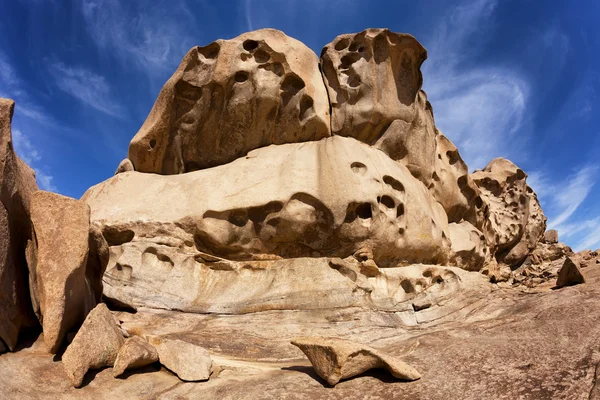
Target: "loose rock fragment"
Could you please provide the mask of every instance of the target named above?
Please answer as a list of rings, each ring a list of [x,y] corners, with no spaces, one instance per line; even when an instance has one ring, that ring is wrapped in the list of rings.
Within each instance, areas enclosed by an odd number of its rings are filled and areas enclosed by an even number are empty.
[[[332,386],[336,385],[340,380],[354,377],[370,369],[383,368],[388,370],[394,377],[402,380],[413,381],[421,378],[420,373],[410,366],[401,361],[386,355],[370,347],[344,339],[319,337],[305,337],[293,339],[291,343],[301,349],[310,360],[317,374],[327,381]]]
[[[113,369],[113,376],[117,377],[122,374],[128,369],[134,369],[143,367],[159,360],[158,353],[156,349],[144,339],[138,336],[133,336],[125,341],[118,354]]]
[[[579,269],[575,263],[568,257],[567,257],[562,267],[559,271],[557,280],[556,287],[559,288],[566,286],[577,285],[575,284],[585,283],[585,280]]]
[[[206,349],[196,345],[179,339],[157,338],[153,338],[149,341],[156,349],[158,353],[160,363],[173,372],[183,381],[205,381],[209,379],[213,371],[213,363],[209,353]]]
[[[97,369],[109,366],[113,366],[124,340],[114,318],[104,303],[100,303],[88,315],[80,329],[62,357],[62,362],[66,372],[75,387],[81,387],[85,375],[89,369]]]

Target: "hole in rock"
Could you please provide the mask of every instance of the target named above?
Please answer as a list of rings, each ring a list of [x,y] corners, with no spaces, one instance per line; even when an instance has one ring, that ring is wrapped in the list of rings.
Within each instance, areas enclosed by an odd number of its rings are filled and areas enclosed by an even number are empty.
[[[350,45],[349,50],[349,51],[353,52],[357,51],[358,47],[359,49],[359,44],[356,42],[354,42]]]
[[[359,162],[354,162],[351,164],[351,168],[353,172],[358,174],[363,175],[366,173],[367,169],[367,168],[363,163]]]
[[[102,229],[102,234],[106,241],[109,246],[117,246],[129,242],[133,239],[135,235],[134,231],[127,229],[123,229],[118,227],[110,226],[104,226]]]
[[[213,43],[209,45],[204,47],[200,47],[198,48],[198,52],[208,59],[214,59],[218,56],[220,49],[220,45],[216,43]]]
[[[450,164],[452,165],[456,163],[459,159],[459,155],[457,150],[453,151],[447,151],[446,153],[446,157],[447,155]]]
[[[337,42],[334,47],[335,49],[335,50],[339,51],[343,50],[347,48],[349,44],[349,40],[345,38]]]
[[[243,210],[233,210],[235,211],[231,211],[227,218],[228,222],[239,227],[242,227],[246,225],[249,219],[247,213]]]
[[[149,143],[150,149],[154,149],[154,148],[156,145],[156,139],[151,139]]]
[[[405,229],[403,228],[399,228],[398,232],[401,236],[402,235],[405,233]]]
[[[249,76],[248,72],[244,71],[240,71],[235,74],[235,81],[239,83],[241,83],[247,81]]]
[[[283,91],[282,97],[284,106],[289,102],[289,100],[305,87],[305,84],[301,78],[294,74],[288,74],[284,79],[281,86],[281,90]]]
[[[457,181],[459,188],[463,189],[464,188],[467,186],[467,177],[465,176],[460,176]]]
[[[387,207],[391,209],[395,207],[395,201],[389,196],[385,195],[381,197],[381,203]]]
[[[396,213],[397,218],[398,218],[404,215],[405,212],[404,207],[404,203],[403,205],[402,203],[398,205],[397,210],[397,215]]]
[[[283,75],[283,67],[281,63],[277,62],[276,62],[272,64],[272,70],[276,75],[281,76]]]
[[[310,96],[306,95],[304,95],[300,103],[300,107],[299,118],[300,120],[304,120],[307,116],[307,111],[313,107],[313,100]]]
[[[349,86],[354,88],[359,86],[361,84],[361,80],[359,75],[355,75],[349,77],[347,82]]]
[[[405,293],[411,293],[415,292],[415,290],[413,284],[408,280],[403,280],[401,283],[401,287],[402,287]]]
[[[265,63],[269,61],[271,57],[266,51],[262,50],[259,50],[255,52],[254,57],[257,63],[261,63],[259,64]]]
[[[340,68],[343,69],[347,69],[361,57],[356,53],[351,53],[342,57],[341,60]]]
[[[247,40],[243,42],[243,47],[245,50],[250,52],[254,50],[258,47],[259,43],[257,41],[251,40]]]
[[[404,188],[403,184],[394,178],[386,174],[383,178],[384,183],[388,185],[393,189],[397,191],[404,192]]]
[[[361,203],[356,209],[356,214],[359,218],[364,219],[368,219],[372,218],[372,208],[370,203]]]

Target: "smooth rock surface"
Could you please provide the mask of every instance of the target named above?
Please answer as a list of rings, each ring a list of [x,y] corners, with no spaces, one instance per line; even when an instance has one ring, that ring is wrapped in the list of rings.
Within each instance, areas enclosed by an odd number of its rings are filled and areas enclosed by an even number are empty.
[[[209,379],[213,371],[213,363],[209,353],[207,350],[195,344],[183,340],[157,337],[152,337],[149,342],[157,349],[160,363],[178,376],[182,381],[205,381]]]
[[[392,376],[398,379],[406,381],[413,381],[421,378],[419,372],[405,363],[367,346],[347,340],[336,338],[312,337],[294,338],[291,343],[301,349],[309,359],[318,375],[326,380],[328,384],[335,386],[340,380],[352,378],[371,369],[383,368],[389,371]]]
[[[116,359],[120,348],[123,344],[124,340],[113,316],[104,303],[100,303],[88,314],[84,322],[75,337],[62,356],[62,363],[66,372],[74,387],[81,387],[85,374],[91,369],[97,369],[114,365]]]
[[[218,40],[204,47],[194,47],[185,56],[177,70],[162,89],[146,121],[131,142],[128,156],[136,171],[164,174],[177,174],[221,165],[246,155],[250,150],[274,144],[307,142],[330,136],[329,102],[320,72],[318,59],[314,52],[302,43],[274,29],[264,29],[243,34],[231,40]]]
[[[30,266],[37,285],[33,290],[39,304],[45,343],[49,352],[56,353],[62,344],[67,332],[78,327],[83,321],[88,313],[96,304],[96,295],[90,283],[90,275],[87,271],[90,229],[90,209],[84,202],[42,190],[35,192],[31,200],[31,218],[35,235],[36,250],[35,265]],[[96,278],[101,277],[102,273],[95,273]]]
[[[158,352],[154,347],[145,340],[139,336],[133,336],[126,339],[119,351],[116,358],[113,369],[113,375],[116,377],[122,375],[126,370],[133,369],[137,369],[153,363],[159,360]]]
[[[29,200],[32,194],[38,189],[33,171],[14,153],[11,126],[15,104],[12,100],[0,98],[0,340],[4,342],[10,350],[14,349],[21,329],[36,325],[35,317],[31,309],[28,284],[28,271],[25,256],[25,249],[31,237]]]

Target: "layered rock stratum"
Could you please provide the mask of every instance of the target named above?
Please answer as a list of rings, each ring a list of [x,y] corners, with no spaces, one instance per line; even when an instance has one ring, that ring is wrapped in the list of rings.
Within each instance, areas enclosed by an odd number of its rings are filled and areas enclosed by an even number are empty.
[[[13,153],[10,128],[13,102],[0,101],[1,200],[0,219],[0,351],[13,351],[0,356],[0,398],[218,398],[222,399],[415,398],[439,399],[594,398],[600,395],[596,381],[599,329],[594,322],[600,277],[598,252],[575,253],[559,241],[557,231],[546,231],[546,219],[525,172],[508,160],[495,158],[482,170],[471,173],[455,145],[437,129],[420,68],[428,53],[413,36],[376,28],[337,37],[318,56],[305,45],[277,30],[264,29],[191,49],[161,92],[113,177],[90,188],[79,201],[36,189],[33,172]]]

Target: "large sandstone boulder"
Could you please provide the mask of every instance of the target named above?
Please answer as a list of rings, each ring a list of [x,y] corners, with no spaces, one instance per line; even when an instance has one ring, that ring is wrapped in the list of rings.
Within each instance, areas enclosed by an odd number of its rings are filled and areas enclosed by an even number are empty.
[[[33,196],[31,202],[31,218],[35,234],[33,254],[30,258],[30,268],[36,286],[32,289],[35,305],[39,305],[38,314],[41,319],[47,351],[57,353],[66,335],[70,330],[77,329],[88,313],[99,302],[102,292],[102,277],[108,261],[108,249],[103,237],[97,230],[90,231],[90,208],[83,202],[50,192],[38,191]]]
[[[124,339],[118,326],[112,314],[104,304],[100,303],[88,314],[83,324],[66,350],[62,357],[62,363],[66,372],[74,387],[78,387],[82,385],[85,374],[91,369],[97,369],[113,365],[116,361],[119,350],[124,343]]]
[[[450,222],[460,223],[464,218],[480,229],[476,216],[476,205],[482,206],[476,199],[478,195],[477,187],[469,176],[467,167],[452,142],[436,129],[431,105],[421,88],[423,81],[420,67],[427,56],[426,51],[416,39],[410,35],[393,33],[386,29],[368,29],[357,34],[340,35],[331,43],[324,47],[321,57],[322,69],[332,108],[332,134],[353,137],[381,150],[393,159],[406,166],[410,172],[430,189],[435,199],[444,207]]]
[[[186,55],[177,70],[162,89],[145,123],[130,144],[129,157],[136,171],[169,174],[183,173],[228,163],[254,149],[272,144],[294,143],[320,139],[330,135],[329,103],[319,68],[318,58],[307,46],[277,30],[263,29],[245,34],[230,40],[219,40],[204,47],[194,47]]]
[[[14,152],[12,140],[11,124],[14,108],[14,101],[7,99],[0,99],[0,345],[3,341],[9,349],[13,350],[16,344],[20,330],[24,327],[35,325],[36,321],[31,309],[28,285],[28,273],[25,255],[26,244],[31,237],[29,201],[32,194],[38,189],[33,170],[26,165]]]
[[[418,380],[422,377],[419,372],[407,364],[370,347],[344,339],[321,337],[304,337],[294,339],[291,343],[301,349],[309,359],[318,375],[326,380],[328,384],[334,386],[341,380],[351,378],[361,374],[371,369],[383,368],[388,370],[392,376],[398,379],[408,381]]]
[[[535,194],[526,182],[527,175],[510,161],[502,158],[495,158],[482,170],[478,170],[472,174],[472,178],[478,186],[481,194],[480,196],[487,208],[488,216],[483,232],[493,255],[500,264],[512,267],[518,266],[536,246],[545,233],[546,220]]]

